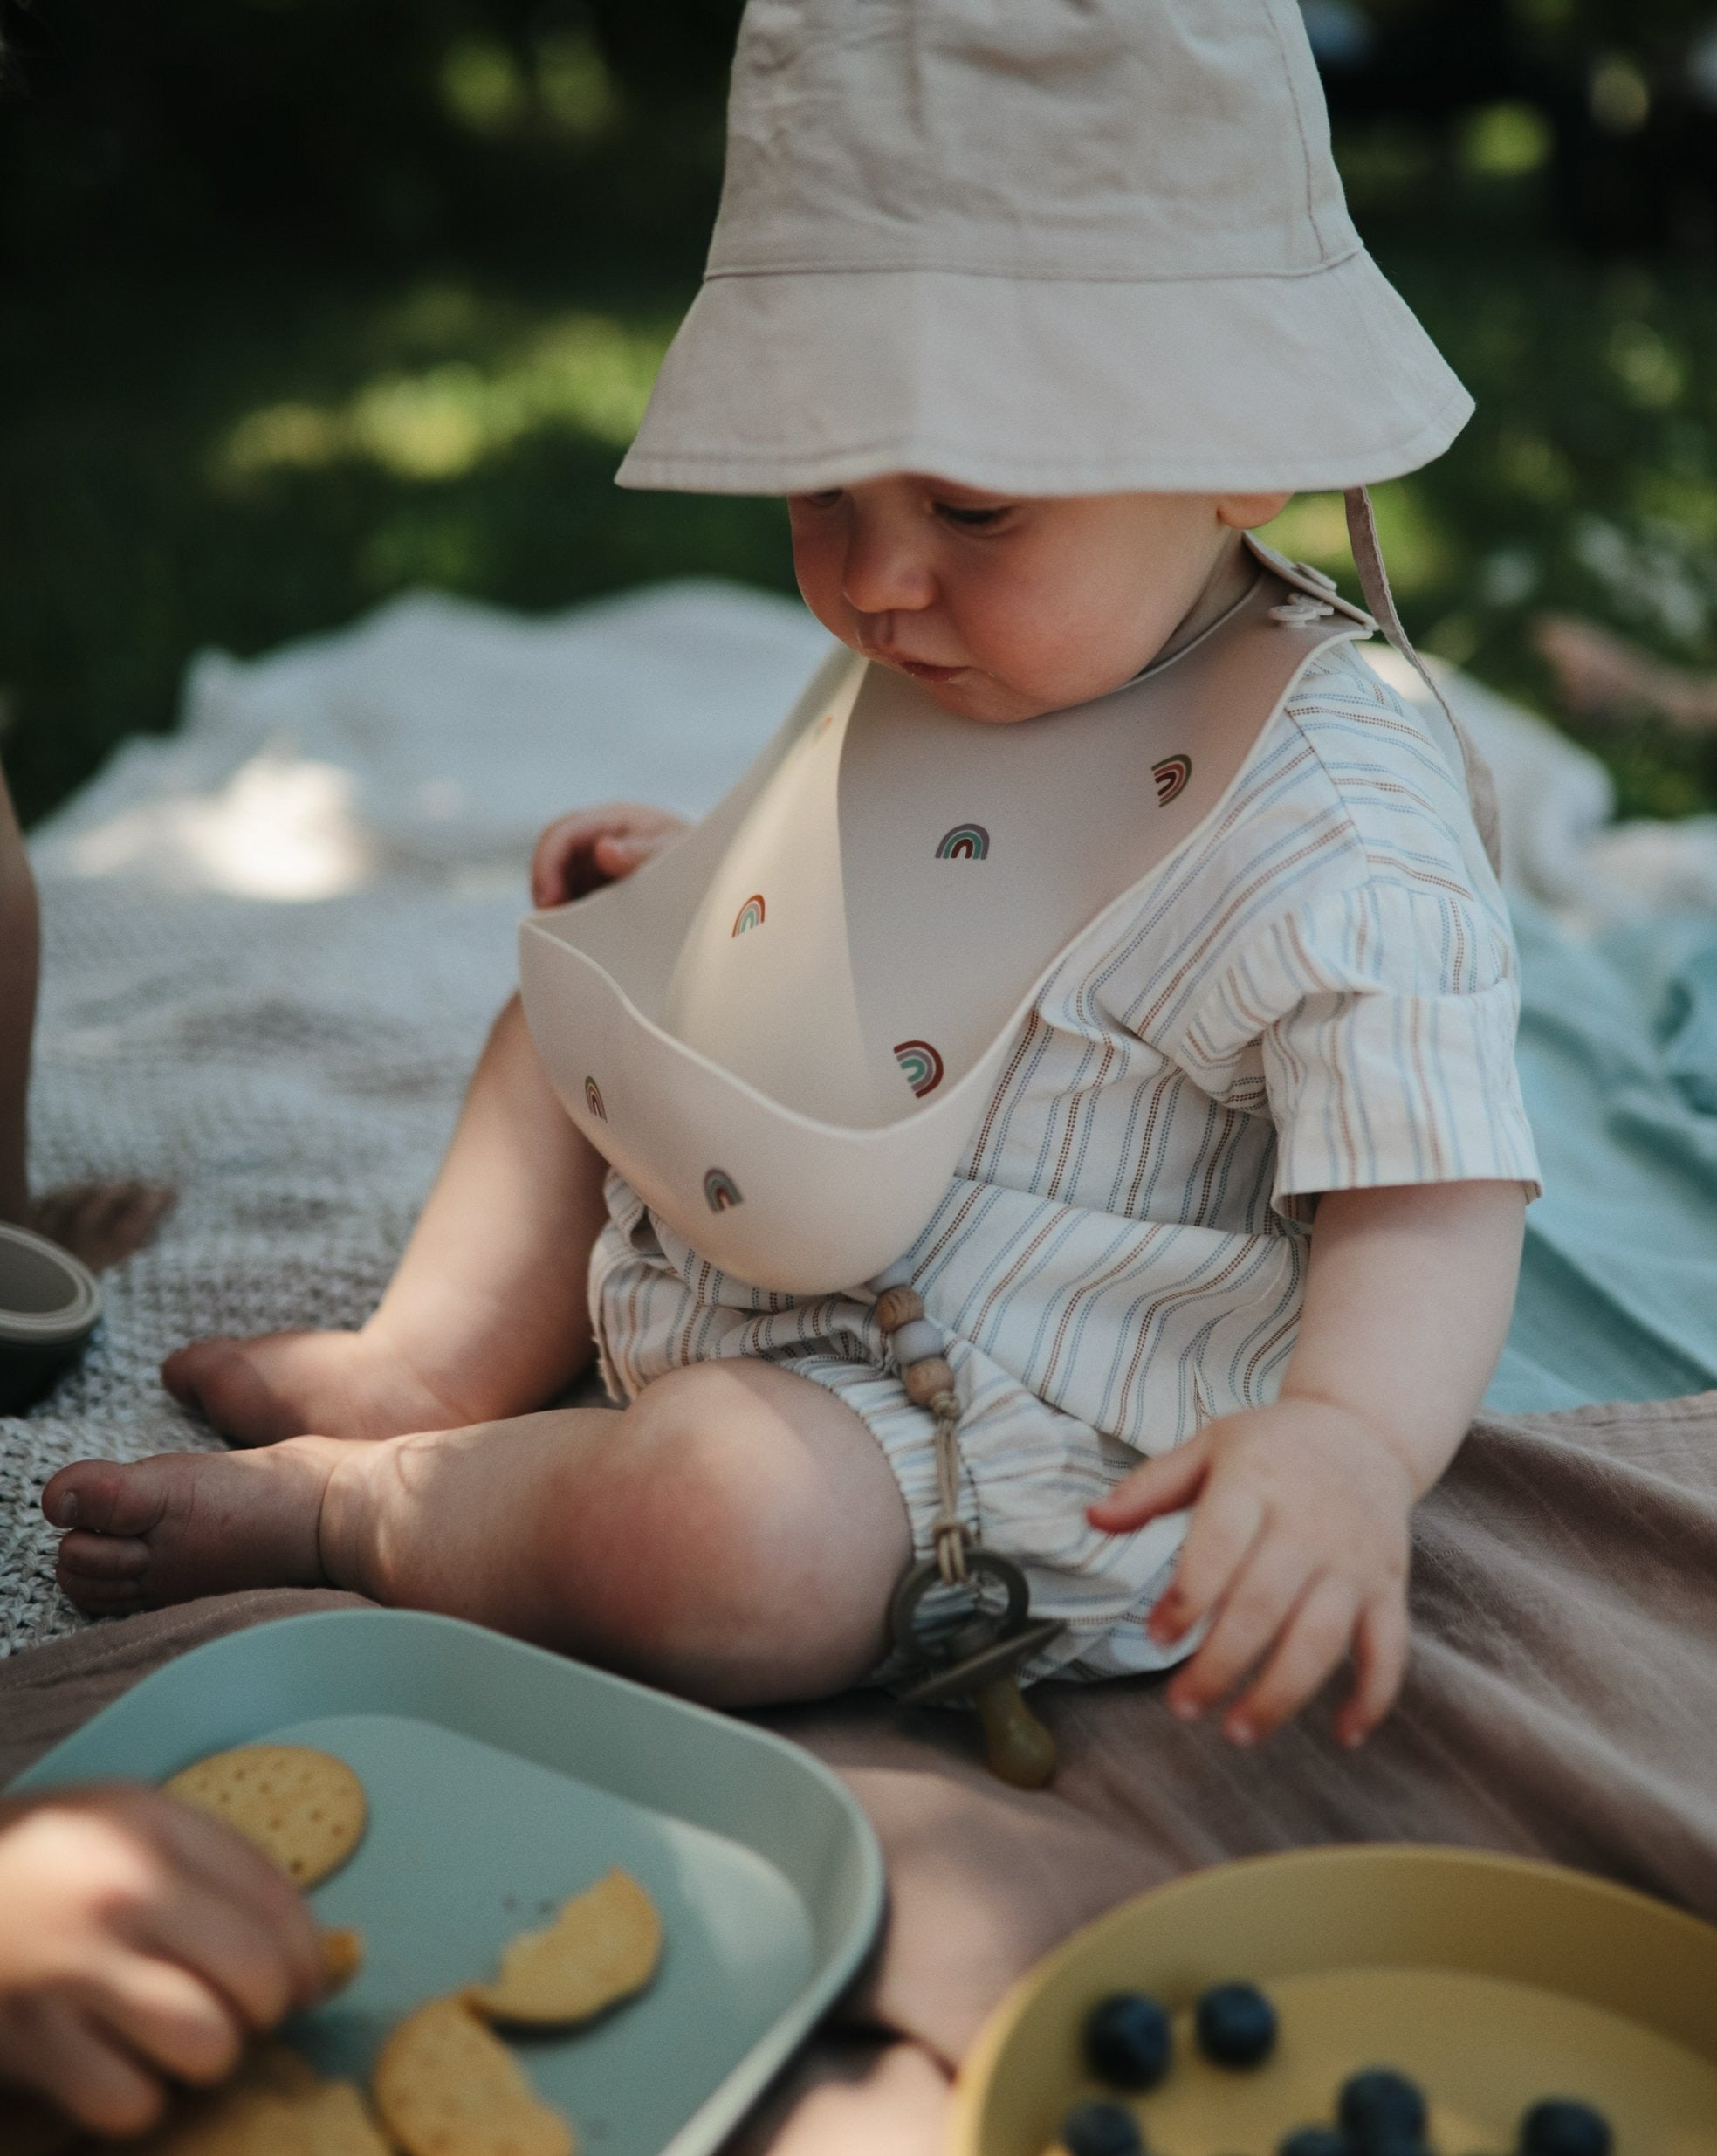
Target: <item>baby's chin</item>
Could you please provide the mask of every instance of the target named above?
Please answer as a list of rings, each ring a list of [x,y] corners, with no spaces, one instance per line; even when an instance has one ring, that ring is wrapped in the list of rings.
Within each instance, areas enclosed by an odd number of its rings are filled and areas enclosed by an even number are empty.
[[[937,706],[952,714],[986,724],[1006,724],[1019,723],[1064,707],[1063,703],[1021,690],[974,666],[965,666],[935,676],[922,675],[881,660],[882,664],[913,681]]]

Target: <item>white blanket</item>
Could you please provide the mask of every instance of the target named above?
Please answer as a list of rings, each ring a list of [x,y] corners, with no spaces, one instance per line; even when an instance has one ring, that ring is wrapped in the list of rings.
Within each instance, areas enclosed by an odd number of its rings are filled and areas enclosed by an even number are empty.
[[[709,806],[768,734],[826,644],[795,603],[709,582],[669,586],[537,621],[431,594],[402,598],[349,628],[246,663],[206,654],[191,669],[181,732],[132,743],[33,841],[44,901],[47,958],[32,1134],[37,1180],[143,1173],[176,1184],[182,1202],[155,1246],[107,1280],[106,1325],[81,1367],[28,1419],[0,1423],[0,1651],[55,1635],[79,1622],[52,1587],[52,1537],[37,1505],[45,1476],[79,1455],[123,1457],[216,1441],[159,1389],[161,1356],[197,1334],[358,1323],[374,1305],[432,1176],[487,1023],[510,991],[527,849],[540,824],[564,807],[628,794],[697,813]],[[1497,767],[1515,875],[1541,898],[1585,922],[1664,903],[1717,903],[1717,836],[1712,822],[1612,831],[1604,773],[1542,722],[1456,676],[1451,685]]]

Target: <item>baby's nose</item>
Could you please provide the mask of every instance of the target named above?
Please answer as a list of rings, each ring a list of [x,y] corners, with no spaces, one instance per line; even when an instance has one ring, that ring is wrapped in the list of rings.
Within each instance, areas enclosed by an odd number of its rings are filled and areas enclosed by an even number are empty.
[[[910,546],[876,540],[855,541],[848,546],[843,567],[842,591],[848,605],[861,616],[881,617],[896,612],[919,612],[931,605],[936,594],[935,580],[927,562]]]

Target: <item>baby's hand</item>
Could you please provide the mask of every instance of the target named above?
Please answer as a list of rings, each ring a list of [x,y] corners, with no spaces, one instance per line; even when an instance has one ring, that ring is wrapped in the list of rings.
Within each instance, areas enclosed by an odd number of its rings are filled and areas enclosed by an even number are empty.
[[[686,820],[667,811],[639,804],[611,803],[570,814],[552,823],[539,836],[533,853],[531,875],[532,902],[539,908],[551,907],[582,896],[608,882],[624,878],[687,827]]]
[[[1356,1685],[1336,1717],[1338,1739],[1356,1746],[1380,1723],[1398,1694],[1406,1665],[1409,1518],[1415,1494],[1409,1471],[1383,1433],[1347,1410],[1306,1399],[1289,1398],[1211,1424],[1186,1445],[1135,1470],[1087,1514],[1095,1527],[1118,1533],[1192,1504],[1193,1512],[1176,1572],[1150,1618],[1151,1637],[1167,1647],[1209,1617],[1210,1632],[1169,1685],[1169,1705],[1182,1719],[1194,1720],[1258,1672],[1224,1717],[1224,1734],[1243,1747],[1269,1734],[1310,1700],[1347,1654],[1354,1660]]]
[[[148,1789],[107,1785],[0,1804],[0,2078],[44,2094],[85,2128],[113,2135],[137,2134],[161,2115],[164,2077],[203,2084],[220,2079],[236,2065],[245,2037],[320,1996],[325,1985],[316,1928],[306,1904],[282,1872],[224,1824]]]

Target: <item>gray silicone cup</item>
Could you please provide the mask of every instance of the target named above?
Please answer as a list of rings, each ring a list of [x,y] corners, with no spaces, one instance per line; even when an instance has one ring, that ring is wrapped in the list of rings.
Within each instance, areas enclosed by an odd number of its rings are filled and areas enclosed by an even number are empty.
[[[0,1223],[0,1414],[18,1414],[45,1396],[65,1370],[81,1354],[100,1319],[101,1302],[98,1283],[79,1261],[40,1235]]]
[[[416,1613],[326,1612],[264,1624],[196,1649],[139,1684],[13,1784],[18,1793],[115,1775],[157,1782],[207,1752],[251,1741],[311,1743],[345,1757],[365,1782],[371,1816],[358,1852],[311,1897],[321,1923],[354,1925],[366,1939],[366,1965],[349,1990],[286,2032],[325,2070],[363,2077],[385,2032],[416,2004],[491,1974],[501,1943],[616,1864],[642,1879],[663,1912],[663,1964],[649,1991],[581,2030],[519,2043],[525,2069],[540,2094],[566,2111],[589,2156],[701,2156],[718,2146],[856,1972],[878,1931],[884,1904],[883,1865],[873,1831],[855,1801],[830,1770],[794,1746],[743,1723],[461,1622]]]

